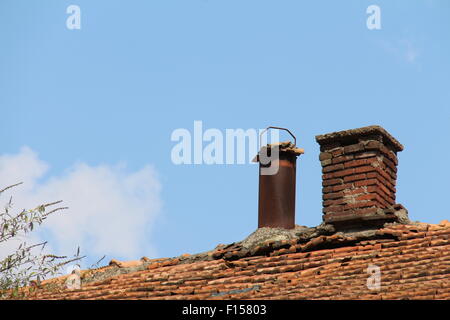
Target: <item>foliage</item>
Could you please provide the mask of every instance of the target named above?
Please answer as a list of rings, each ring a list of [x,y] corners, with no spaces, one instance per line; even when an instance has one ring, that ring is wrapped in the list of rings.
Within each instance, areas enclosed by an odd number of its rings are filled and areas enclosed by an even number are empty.
[[[5,290],[13,289],[16,293],[18,288],[29,285],[31,280],[35,280],[39,283],[48,276],[55,276],[63,266],[81,259],[79,247],[76,253],[72,258],[45,253],[44,250],[47,242],[28,245],[25,241],[21,241],[17,249],[13,252],[0,260],[0,298]],[[56,206],[63,201],[58,201],[40,205],[33,209],[29,210],[23,210],[17,214],[12,213],[12,196],[9,200],[0,213],[0,245],[15,239],[20,239],[34,230],[38,226],[42,224],[48,216],[68,208]],[[19,183],[0,190],[0,197],[5,191],[21,184]]]

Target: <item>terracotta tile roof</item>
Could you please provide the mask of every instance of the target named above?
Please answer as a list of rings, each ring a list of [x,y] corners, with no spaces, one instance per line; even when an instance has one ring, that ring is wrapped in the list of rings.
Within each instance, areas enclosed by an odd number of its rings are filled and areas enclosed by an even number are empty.
[[[437,225],[420,223],[410,224],[389,224],[380,229],[333,233],[317,229],[305,229],[294,237],[282,240],[270,240],[259,244],[248,246],[243,243],[220,245],[212,251],[196,255],[154,260],[146,259],[125,263],[114,261],[107,267],[82,272],[82,289],[70,290],[64,288],[64,277],[50,280],[38,287],[22,289],[28,299],[214,299],[450,299],[450,222],[444,221]],[[380,288],[368,289],[368,267],[373,265],[380,268]]]

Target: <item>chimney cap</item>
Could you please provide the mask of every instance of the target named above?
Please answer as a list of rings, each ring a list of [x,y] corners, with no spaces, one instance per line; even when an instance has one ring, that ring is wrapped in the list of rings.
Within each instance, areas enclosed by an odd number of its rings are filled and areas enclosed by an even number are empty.
[[[401,151],[404,149],[403,145],[390,134],[386,130],[380,126],[376,125],[369,126],[355,129],[354,129],[330,133],[316,136],[316,141],[321,145],[332,143],[338,141],[346,140],[346,139],[350,140],[356,137],[377,134],[381,135],[385,141],[386,144],[389,144],[394,147],[395,151]]]
[[[284,152],[297,156],[304,154],[304,149],[302,148],[297,148],[293,142],[289,141],[286,141],[282,142],[278,142],[270,144],[265,145],[267,146],[262,146],[260,151],[258,153],[252,160],[252,162],[259,162],[259,155],[264,151],[267,155],[268,149],[274,148],[278,147],[279,152]]]

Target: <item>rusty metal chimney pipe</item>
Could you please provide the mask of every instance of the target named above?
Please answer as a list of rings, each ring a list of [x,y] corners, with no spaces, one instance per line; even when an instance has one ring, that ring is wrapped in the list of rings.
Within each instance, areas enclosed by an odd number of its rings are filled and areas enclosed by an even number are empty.
[[[261,133],[261,135],[269,129],[277,129],[287,131],[294,139],[294,145],[289,141],[287,142],[275,143],[262,147],[256,158],[259,163],[259,192],[258,215],[258,228],[266,227],[292,229],[295,227],[295,206],[296,184],[296,161],[298,156],[304,153],[304,150],[296,147],[296,138],[288,129],[277,127],[269,127]],[[269,161],[262,161],[264,156],[268,157]],[[276,170],[269,170],[274,168]]]

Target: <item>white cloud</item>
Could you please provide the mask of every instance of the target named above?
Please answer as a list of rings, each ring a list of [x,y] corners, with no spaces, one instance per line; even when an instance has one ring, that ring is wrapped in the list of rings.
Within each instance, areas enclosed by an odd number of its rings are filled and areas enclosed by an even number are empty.
[[[404,57],[408,63],[414,63],[417,59],[419,57],[419,53],[418,49],[414,46],[412,42],[408,40],[405,40],[401,42],[404,48]]]
[[[46,177],[49,166],[39,158],[35,152],[25,147],[17,154],[0,156],[0,188],[23,180],[24,184],[8,191],[13,197],[14,209],[31,208],[43,203],[62,200],[64,206],[69,206],[68,210],[58,212],[48,218],[37,231],[35,240],[50,238],[49,244],[57,254],[73,255],[79,244],[83,253],[94,259],[104,256],[126,259],[136,259],[142,256],[154,256],[156,252],[150,241],[150,232],[161,209],[160,191],[161,187],[155,170],[150,164],[135,172],[127,172],[125,165],[112,165],[90,166],[84,163],[78,163],[67,169],[64,175]],[[9,200],[3,195],[3,202]]]
[[[48,165],[39,159],[36,153],[27,147],[22,147],[19,154],[8,155],[10,154],[0,155],[0,182],[2,186],[8,186],[26,180],[27,183],[20,188],[25,188],[27,192],[34,187],[37,180],[45,174],[48,169]]]
[[[408,63],[412,64],[416,63],[420,56],[420,52],[416,45],[409,39],[404,39],[395,41],[391,41],[385,40],[381,42],[381,45],[385,51],[399,59]]]

